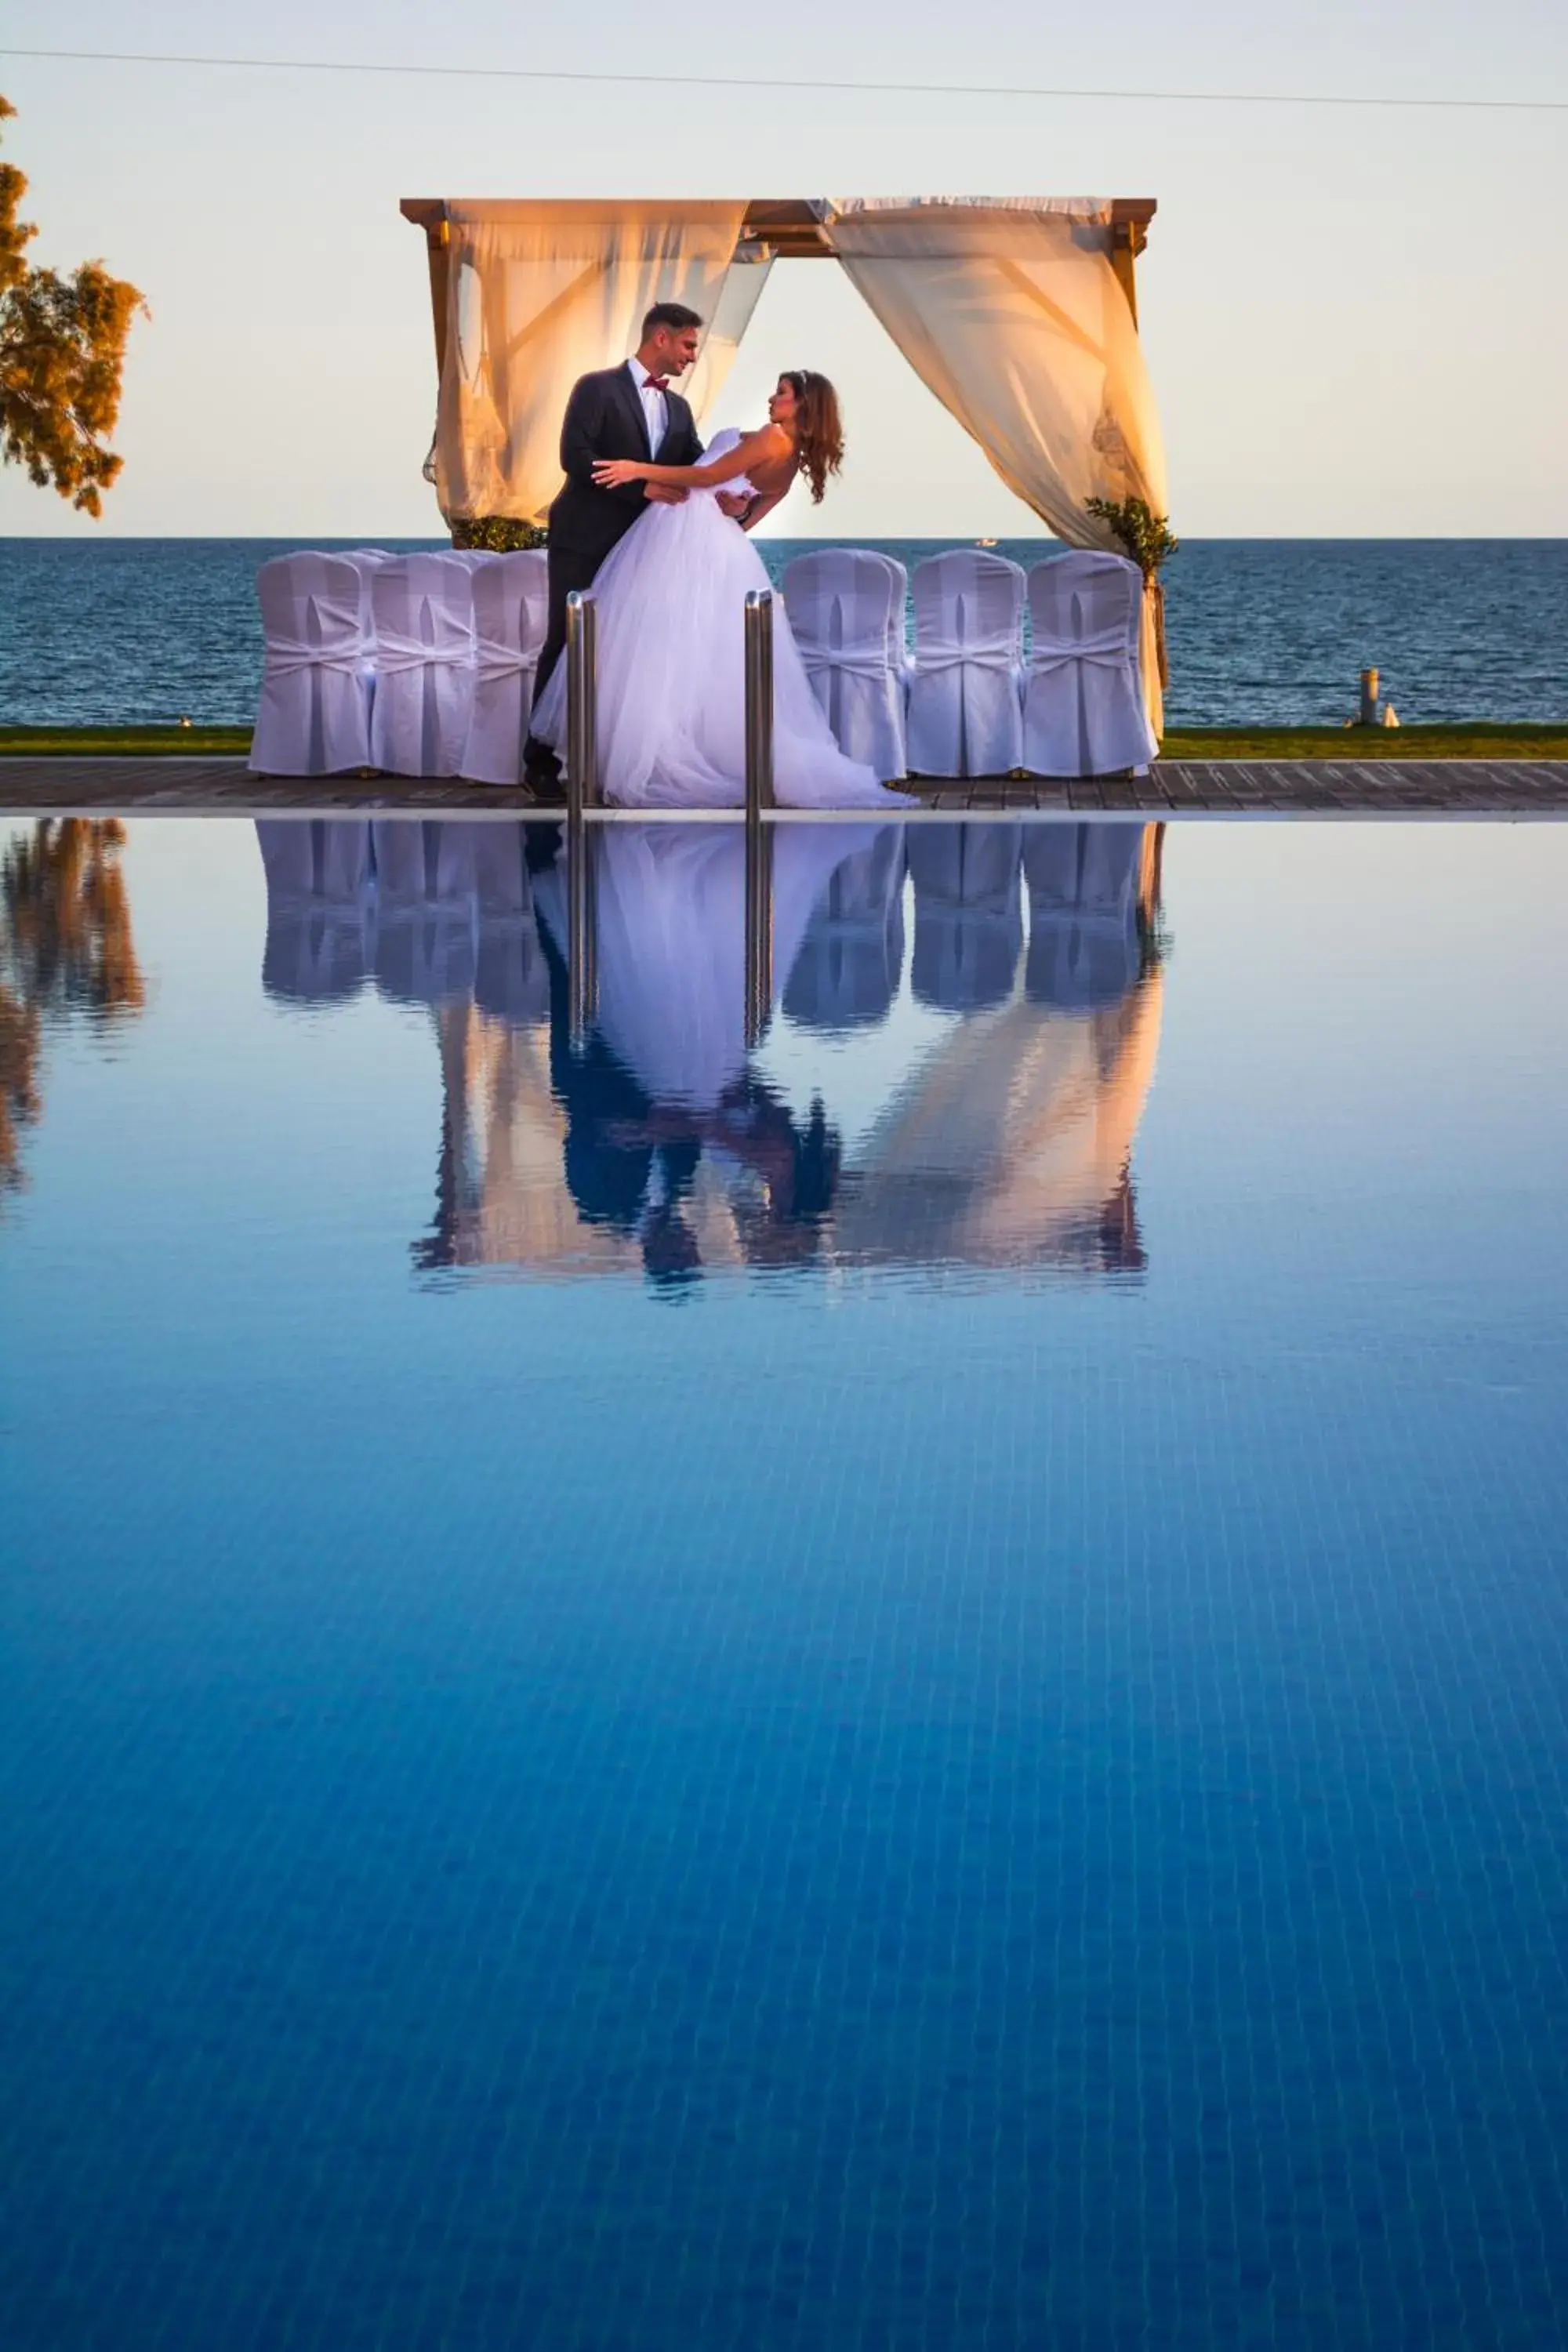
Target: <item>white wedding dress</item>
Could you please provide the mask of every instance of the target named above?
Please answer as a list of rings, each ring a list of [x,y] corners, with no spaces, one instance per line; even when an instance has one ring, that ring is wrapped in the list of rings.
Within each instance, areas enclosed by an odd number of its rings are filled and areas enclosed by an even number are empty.
[[[593,583],[597,610],[597,748],[600,782],[605,801],[617,806],[706,808],[741,805],[744,796],[744,601],[747,591],[771,585],[763,562],[745,533],[717,505],[715,492],[694,489],[681,505],[653,504],[610,551]],[[844,757],[816,701],[793,637],[782,597],[774,597],[774,793],[781,807],[897,809],[910,798],[881,784],[871,768]],[[565,746],[565,660],[561,659],[532,717],[532,733],[563,756]],[[728,428],[716,436],[701,461],[707,465],[734,447],[742,435]],[[748,490],[743,478],[722,486],[727,490]]]

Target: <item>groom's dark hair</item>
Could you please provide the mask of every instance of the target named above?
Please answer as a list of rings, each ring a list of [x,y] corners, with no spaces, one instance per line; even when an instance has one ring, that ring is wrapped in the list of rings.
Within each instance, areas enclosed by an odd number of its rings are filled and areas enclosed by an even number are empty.
[[[677,331],[701,327],[705,323],[701,316],[688,307],[673,301],[662,301],[652,305],[643,319],[640,339],[646,341],[650,334],[661,328]]]

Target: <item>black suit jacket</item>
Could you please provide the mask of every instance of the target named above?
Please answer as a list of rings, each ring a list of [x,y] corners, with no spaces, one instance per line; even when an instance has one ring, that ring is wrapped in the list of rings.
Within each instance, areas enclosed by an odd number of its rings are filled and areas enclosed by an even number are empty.
[[[597,459],[657,459],[663,464],[693,465],[703,453],[689,405],[672,387],[667,394],[667,433],[657,454],[649,448],[643,407],[626,363],[616,368],[586,374],[576,383],[569,401],[562,430],[561,462],[567,479],[549,512],[549,545],[600,562],[647,508],[646,485],[638,481],[608,490],[594,486],[591,467]]]

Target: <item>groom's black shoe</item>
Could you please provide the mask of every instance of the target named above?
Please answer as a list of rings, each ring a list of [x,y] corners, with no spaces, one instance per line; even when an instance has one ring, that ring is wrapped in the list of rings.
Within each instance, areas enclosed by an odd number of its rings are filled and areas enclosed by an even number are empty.
[[[557,803],[564,797],[563,774],[560,760],[551,747],[531,736],[524,745],[522,782],[537,801],[552,804]]]

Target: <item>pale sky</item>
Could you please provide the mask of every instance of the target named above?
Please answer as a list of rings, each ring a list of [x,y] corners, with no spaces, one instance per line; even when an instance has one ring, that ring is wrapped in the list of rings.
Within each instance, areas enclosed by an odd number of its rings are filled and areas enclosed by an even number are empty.
[[[872,0],[752,16],[668,0],[656,12],[610,0],[584,14],[469,0],[459,15],[402,0],[277,0],[265,11],[186,0],[9,1],[6,43],[403,62],[754,74],[756,94],[74,64],[0,57],[0,87],[18,108],[4,152],[29,175],[36,257],[65,265],[95,254],[146,290],[154,315],[134,331],[118,446],[127,468],[97,527],[7,467],[0,477],[0,532],[434,536],[440,523],[419,467],[430,438],[436,385],[422,236],[397,214],[403,194],[1152,194],[1161,205],[1139,276],[1142,326],[1168,445],[1173,527],[1185,536],[1554,536],[1568,533],[1568,316],[1561,245],[1568,209],[1568,116],[766,92],[769,75],[1174,89],[1568,98],[1568,13],[1554,0],[1340,0],[1280,13],[1224,0],[1051,14],[987,1]],[[711,423],[752,423],[778,368],[808,363],[837,379],[846,409],[849,464],[819,516],[794,499],[773,527],[839,537],[1010,535],[1030,520],[916,381],[831,264],[778,266]]]

